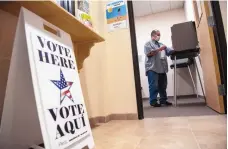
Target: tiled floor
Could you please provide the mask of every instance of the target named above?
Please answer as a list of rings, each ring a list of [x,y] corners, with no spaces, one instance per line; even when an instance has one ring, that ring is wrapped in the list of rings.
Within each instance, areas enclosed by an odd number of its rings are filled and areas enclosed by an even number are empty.
[[[96,146],[96,149],[226,149],[226,142],[227,138],[226,129],[226,116],[222,115],[216,116],[209,116],[187,117],[156,118],[145,119],[141,121],[137,120],[133,121],[112,121],[93,129],[93,133]]]

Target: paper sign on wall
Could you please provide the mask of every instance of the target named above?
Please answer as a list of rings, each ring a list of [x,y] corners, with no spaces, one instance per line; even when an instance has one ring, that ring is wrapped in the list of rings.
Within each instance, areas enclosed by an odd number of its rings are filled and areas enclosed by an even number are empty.
[[[70,35],[57,28],[59,32],[59,37],[44,30],[43,25],[44,20],[34,14],[23,8],[22,7],[19,19],[13,51],[9,75],[9,79],[7,85],[6,102],[4,106],[1,131],[1,143],[6,145],[2,147],[15,148],[19,149],[27,147],[34,144],[44,142],[46,149],[80,149],[86,146],[90,148],[94,148],[94,143],[81,89],[79,77],[77,70],[77,66]],[[7,94],[13,89],[12,95]],[[19,84],[13,83],[19,80]],[[54,27],[51,23],[50,27]]]
[[[92,22],[92,21],[90,13],[90,9],[89,0],[78,0],[77,3],[77,10],[76,8],[77,14],[77,19],[78,19],[86,26],[90,28],[91,28],[93,27]]]
[[[117,0],[112,2],[111,2],[106,5],[106,17],[109,31],[112,31],[116,29],[123,28],[127,28],[127,8],[124,0]]]

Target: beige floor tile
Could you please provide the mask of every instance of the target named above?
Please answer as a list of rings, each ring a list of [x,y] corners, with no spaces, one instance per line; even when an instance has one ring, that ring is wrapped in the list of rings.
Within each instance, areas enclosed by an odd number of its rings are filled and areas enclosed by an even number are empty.
[[[206,133],[208,132],[217,134],[226,135],[227,131],[226,132],[227,128],[227,124],[225,120],[227,120],[224,117],[220,116],[214,117],[216,116],[212,116],[210,117],[202,117],[201,119],[199,118],[193,118],[189,119],[189,124],[191,128],[194,133],[197,132],[206,132]]]
[[[158,149],[180,149],[184,148],[189,149],[198,149],[198,147],[193,135],[192,134],[191,130],[188,128],[179,128],[181,129],[174,128],[170,128],[166,126],[159,126],[154,133],[149,133],[151,134],[147,136],[141,141],[139,147],[138,145],[138,149],[146,149],[150,147],[152,147]]]
[[[189,124],[196,139],[201,149],[226,149],[227,141],[227,127],[226,116],[222,115],[218,115],[220,116],[213,116],[195,117],[189,118]]]
[[[96,146],[96,149],[225,149],[227,136],[226,131],[226,116],[222,116],[209,116],[187,117],[163,118],[145,119],[141,121],[112,121],[94,129],[93,130],[93,134]]]
[[[141,138],[133,136],[127,135],[123,136],[115,136],[104,139],[101,141],[100,139],[99,141],[95,140],[96,148],[97,149],[101,149],[99,148],[104,149],[102,148],[111,149],[118,149],[116,148],[121,149],[132,149],[136,148],[139,143],[141,139]]]
[[[204,132],[198,132],[194,133],[196,137],[196,139],[198,143],[199,144],[201,149],[226,149],[227,147],[227,137],[226,135],[222,135],[218,133]]]
[[[151,129],[159,127],[164,127],[166,126],[172,128],[188,128],[188,120],[187,118],[177,117],[174,117],[170,118],[161,118],[149,119],[145,119],[143,124],[140,124],[145,128]]]
[[[199,149],[197,144],[193,136],[189,136],[171,135],[158,135],[148,138],[142,139],[140,143],[137,147],[137,149]]]
[[[224,115],[218,115],[216,116],[206,116],[190,117],[188,119],[190,124],[203,124],[205,123],[212,124],[227,125],[227,117]]]
[[[121,142],[114,145],[108,146],[107,145],[106,149],[135,149],[136,148],[138,144],[127,143],[125,142]]]

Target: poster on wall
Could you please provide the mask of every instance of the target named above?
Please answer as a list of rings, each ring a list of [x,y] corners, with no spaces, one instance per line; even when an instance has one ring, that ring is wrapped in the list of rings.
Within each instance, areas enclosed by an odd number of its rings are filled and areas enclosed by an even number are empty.
[[[77,3],[77,16],[78,20],[79,20],[86,26],[90,28],[94,27],[92,25],[92,20],[90,14],[89,16],[90,12],[89,1],[87,0],[78,0]]]
[[[69,149],[82,148],[86,146],[90,149],[94,147],[94,143],[87,113],[81,88],[77,67],[76,59],[74,53],[72,41],[70,35],[39,17],[26,9],[22,8],[20,14],[16,32],[8,79],[4,106],[1,126],[0,141],[0,148],[5,149],[12,148],[23,149],[35,144],[44,143],[45,148],[50,149]],[[44,29],[44,24],[56,30],[59,34],[53,34]]]
[[[127,9],[126,4],[124,0],[116,0],[111,2],[106,5],[106,15],[107,23],[109,31],[113,31],[117,29],[126,28],[127,28]]]
[[[92,25],[92,20],[90,15],[80,10],[77,10],[77,16],[78,20],[79,20],[86,26],[90,28],[94,27]]]

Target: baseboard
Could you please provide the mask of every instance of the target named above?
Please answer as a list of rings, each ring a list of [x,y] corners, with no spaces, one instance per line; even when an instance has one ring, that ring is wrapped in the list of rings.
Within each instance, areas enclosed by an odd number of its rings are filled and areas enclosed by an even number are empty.
[[[89,120],[91,128],[95,128],[95,127],[99,126],[99,123],[106,123],[112,120],[138,120],[138,116],[137,113],[130,113],[126,114],[112,114],[105,116],[101,116],[89,118]]]
[[[184,98],[182,99],[189,98],[197,98],[197,95],[196,94],[192,94],[190,95],[177,95],[177,98]],[[204,99],[204,96],[200,95],[198,95],[200,99],[201,98]],[[149,100],[149,98],[141,98],[144,100]],[[168,96],[168,98],[172,98],[175,96]]]
[[[192,98],[197,98],[197,95],[195,94],[191,94],[189,95],[177,95],[177,98],[183,98],[181,99]],[[175,96],[168,96],[168,98],[173,98]]]

